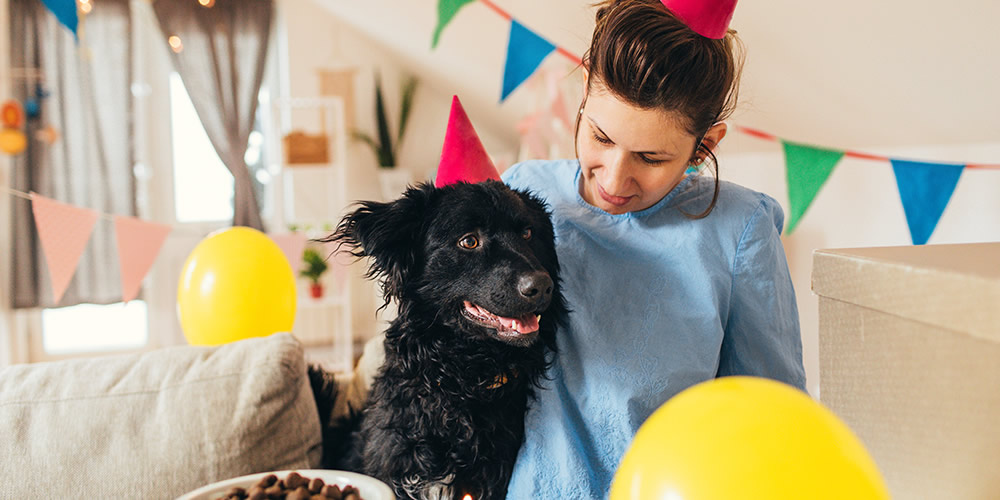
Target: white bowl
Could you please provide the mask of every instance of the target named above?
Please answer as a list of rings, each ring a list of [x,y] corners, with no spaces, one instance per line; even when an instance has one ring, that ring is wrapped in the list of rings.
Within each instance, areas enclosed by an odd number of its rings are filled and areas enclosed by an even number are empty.
[[[294,471],[309,479],[318,478],[323,480],[327,484],[333,484],[342,488],[348,484],[356,487],[364,500],[396,500],[392,490],[384,482],[369,476],[348,471],[303,469]],[[250,488],[262,478],[272,473],[280,479],[285,479],[292,470],[258,473],[221,481],[204,486],[181,496],[176,500],[214,500],[220,497],[234,487]]]

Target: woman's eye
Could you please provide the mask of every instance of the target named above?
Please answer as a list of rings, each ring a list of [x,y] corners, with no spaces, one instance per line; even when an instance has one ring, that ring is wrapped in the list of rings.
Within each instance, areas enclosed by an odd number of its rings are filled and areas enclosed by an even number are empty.
[[[479,247],[480,243],[479,238],[472,234],[467,234],[460,239],[458,243],[459,246],[466,249],[474,249]]]
[[[602,144],[606,144],[606,145],[614,143],[609,139],[609,138],[601,136],[596,133],[593,133],[593,136],[596,141]]]
[[[532,236],[532,230],[529,226],[523,230],[522,234],[522,238],[526,240],[530,240]]]
[[[640,155],[640,159],[645,163],[650,164],[658,164],[666,162],[664,161],[666,160],[653,159],[648,157],[644,155]]]

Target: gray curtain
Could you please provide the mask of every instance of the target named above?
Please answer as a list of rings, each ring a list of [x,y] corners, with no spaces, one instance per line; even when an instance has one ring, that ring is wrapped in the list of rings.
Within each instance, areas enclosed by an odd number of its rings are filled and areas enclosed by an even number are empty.
[[[131,24],[128,0],[99,0],[86,18],[79,43],[38,0],[9,0],[11,27],[11,65],[16,68],[35,68],[43,74],[42,86],[50,95],[40,101],[40,116],[27,119],[28,150],[14,158],[13,188],[24,191],[33,191],[59,201],[116,215],[136,215],[133,169],[131,70]],[[54,304],[47,270],[28,201],[11,197],[13,205],[12,306],[18,308],[65,306],[84,302],[105,304],[121,301],[121,290],[117,251],[112,224],[105,220],[98,222],[67,291],[59,304]],[[22,102],[36,92],[36,81],[18,78],[13,81],[14,95]],[[36,132],[47,125],[53,125],[61,136],[51,145],[36,139]]]
[[[174,66],[183,81],[197,113],[210,140],[222,161],[234,176],[235,190],[233,225],[247,226],[263,230],[259,206],[247,165],[244,159],[250,133],[253,129],[260,87],[263,77],[274,7],[272,0],[217,0],[212,7],[204,7],[194,1],[159,0],[152,4],[164,36],[179,36],[184,50],[172,53]]]

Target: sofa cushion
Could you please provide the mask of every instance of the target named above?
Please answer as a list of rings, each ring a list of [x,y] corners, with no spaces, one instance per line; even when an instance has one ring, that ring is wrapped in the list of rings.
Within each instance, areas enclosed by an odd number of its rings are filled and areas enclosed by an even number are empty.
[[[0,370],[0,477],[4,482],[3,498],[62,496],[100,498],[172,498],[211,482],[256,472],[318,466],[321,453],[321,435],[316,406],[311,392],[301,345],[289,334],[285,333],[214,347],[177,346],[145,353],[12,366]]]

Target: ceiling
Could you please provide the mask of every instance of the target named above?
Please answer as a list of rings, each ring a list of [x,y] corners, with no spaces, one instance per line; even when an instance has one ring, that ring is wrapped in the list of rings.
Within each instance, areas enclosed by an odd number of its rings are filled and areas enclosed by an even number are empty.
[[[731,122],[757,128],[787,139],[837,148],[856,148],[1000,143],[1000,3],[996,0],[954,0],[949,2],[918,0],[848,0],[821,2],[810,0],[743,1],[738,5],[731,27],[737,29],[748,50],[739,108]],[[510,23],[479,1],[463,7],[443,33],[437,49],[431,50],[430,41],[436,21],[436,0],[315,0],[329,11],[397,54],[404,65],[443,93],[461,94],[465,106],[495,129],[514,135],[517,122],[536,107],[537,93],[518,88],[503,104],[498,103]],[[594,23],[590,0],[493,0],[499,6],[531,30],[577,56],[585,52]],[[574,79],[579,78],[568,59],[553,53],[542,66]],[[767,147],[758,140],[745,140],[747,150]]]

